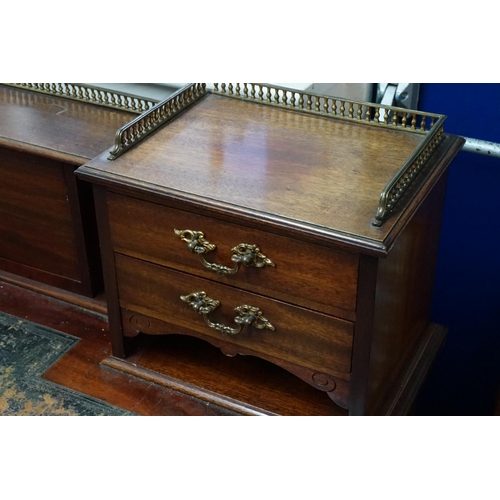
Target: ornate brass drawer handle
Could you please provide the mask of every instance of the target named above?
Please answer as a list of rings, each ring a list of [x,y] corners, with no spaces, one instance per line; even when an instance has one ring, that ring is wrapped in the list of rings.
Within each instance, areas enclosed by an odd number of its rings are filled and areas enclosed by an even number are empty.
[[[216,245],[209,242],[205,239],[203,231],[181,230],[175,229],[175,234],[188,244],[189,251],[198,254],[200,260],[205,267],[221,276],[232,275],[238,271],[240,264],[249,267],[251,266],[259,268],[266,266],[270,266],[275,267],[275,263],[261,252],[258,246],[253,244],[241,243],[234,247],[231,251],[232,255],[231,260],[236,264],[232,269],[224,265],[208,262],[203,255],[216,249]]]
[[[245,305],[237,306],[234,310],[237,314],[234,320],[238,325],[237,327],[231,327],[223,324],[210,321],[208,315],[220,306],[220,301],[208,297],[204,291],[190,293],[190,294],[179,297],[200,314],[202,314],[205,322],[208,326],[220,332],[224,335],[235,335],[241,332],[243,326],[252,326],[258,329],[269,329],[274,331],[275,327],[262,315],[262,311],[258,308],[250,305]]]

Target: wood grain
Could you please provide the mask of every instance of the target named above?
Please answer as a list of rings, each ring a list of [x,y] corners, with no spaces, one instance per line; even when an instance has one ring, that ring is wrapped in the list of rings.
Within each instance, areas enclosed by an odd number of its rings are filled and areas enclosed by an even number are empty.
[[[377,281],[377,272],[380,259],[374,257],[369,255],[360,255],[360,264],[358,288],[358,300],[357,319],[355,326],[353,348],[352,371],[350,394],[349,414],[353,416],[365,415],[366,411],[370,372],[369,371],[372,343],[373,321],[375,310],[375,301]]]
[[[14,274],[0,270],[0,281],[14,285],[25,289],[34,292],[77,306],[91,312],[95,312],[107,316],[107,310],[106,299],[102,291],[96,297],[90,298],[77,293],[73,293],[66,290],[61,287],[56,287],[45,284],[39,280],[34,280],[26,278],[20,275],[21,273]]]
[[[256,357],[250,356],[229,357],[222,355],[219,349],[197,338],[179,335],[143,336],[138,339],[140,343],[135,352],[125,360],[128,365],[135,365],[156,374],[160,377],[164,376],[177,381],[181,381],[204,392],[208,391],[274,414],[288,416],[346,416],[347,412],[331,401],[325,393],[319,391],[281,368]]]
[[[223,283],[314,309],[350,320],[355,318],[358,256],[329,248],[310,244],[206,217],[131,198],[108,193],[108,208],[113,244],[115,251]],[[173,231],[177,229],[203,230],[206,239],[217,246],[216,250],[206,255],[206,260],[233,267],[231,260],[231,249],[240,243],[257,244],[262,252],[275,263],[275,267],[268,266],[261,268],[241,266],[236,274],[222,278],[203,267],[197,255],[189,252],[187,245]]]
[[[74,173],[75,168],[65,164],[64,168],[67,197],[71,210],[72,228],[76,244],[77,257],[82,285],[81,293],[92,298],[103,290],[103,281],[101,261],[99,247],[98,234],[92,186],[76,177]]]
[[[195,333],[182,329],[177,331],[179,335],[193,335],[200,339],[208,342],[221,350],[221,354],[231,357],[242,355],[246,357],[253,356],[267,361],[286,370],[318,390],[326,393],[335,403],[345,410],[349,407],[350,391],[350,375],[332,370],[326,373],[320,370],[306,367],[300,364],[287,361],[281,357],[276,357],[258,350],[247,347],[243,347],[234,342],[232,338],[222,335],[216,336],[200,332]],[[140,332],[156,335],[162,335],[172,331],[172,324],[131,310],[122,310],[124,335],[134,337]]]
[[[371,224],[383,188],[423,140],[423,136],[397,130],[382,129],[209,95],[112,163],[102,155],[77,170],[77,175],[100,186],[102,226],[107,228],[104,248],[111,284],[116,355],[125,355],[124,341],[163,338],[174,344],[176,338],[206,340],[228,355],[245,354],[281,366],[308,383],[315,379],[335,402],[348,409],[351,416],[397,412],[409,406],[425,370],[419,359],[431,360],[440,342],[424,340],[428,332],[445,330],[428,327],[432,284],[444,194],[445,172],[464,140],[446,135],[384,225],[378,229]],[[209,241],[218,245],[215,261],[226,264],[231,248],[240,242],[255,243],[278,267],[247,271],[225,278],[209,274],[173,235],[174,229],[202,230]],[[260,307],[277,331],[246,331],[225,338],[205,324],[201,316],[180,300],[180,296],[202,291],[223,304],[209,316],[212,321],[231,325],[235,305],[249,304]],[[182,369],[176,376],[169,370],[167,352],[161,349],[155,361],[148,357],[147,370],[192,383],[189,372]],[[197,358],[195,342],[186,356],[199,359],[206,373],[211,372],[204,357]],[[127,363],[136,363],[141,358],[128,352]],[[237,356],[233,371],[246,357]]]
[[[0,185],[0,209],[5,213],[10,213],[20,218],[31,221],[37,225],[50,226],[53,236],[62,239],[71,240],[73,237],[70,208],[67,198],[67,193],[63,166],[61,162],[39,157],[35,155],[24,154],[4,148],[0,148],[0,175],[2,181]]]
[[[144,416],[186,416],[236,415],[235,413],[215,405],[134,377],[103,367],[100,363],[110,355],[109,333],[106,317],[52,298],[0,281],[0,310],[23,319],[72,335],[80,339],[76,345],[44,374],[45,379]]]
[[[103,360],[102,365],[134,376],[174,390],[195,397],[200,400],[209,403],[216,403],[219,407],[233,411],[241,415],[250,416],[275,416],[275,413],[246,404],[236,400],[200,387],[142,367],[138,366],[125,360],[113,357],[110,357]]]
[[[440,349],[445,340],[447,333],[447,328],[440,325],[430,323],[421,337],[420,341],[412,353],[411,357],[407,362],[397,384],[393,386],[392,391],[385,399],[384,403],[378,409],[378,414],[396,416],[411,415],[416,398],[423,382],[433,364]]]
[[[148,331],[144,333],[186,333],[206,335],[220,339],[221,333],[209,328],[204,322],[202,317],[181,300],[180,296],[203,290],[208,296],[221,302],[221,306],[209,316],[212,321],[235,326],[233,307],[245,304],[259,307],[276,329],[275,331],[246,328],[240,334],[230,337],[230,342],[241,349],[249,348],[265,357],[267,354],[276,358],[327,373],[350,373],[353,323],[341,320],[247,292],[117,254],[115,258],[118,291],[121,307],[130,310],[165,321],[171,325],[171,331]]]
[[[22,148],[23,143],[36,149],[38,155],[53,157],[53,154],[59,154],[60,159],[79,165],[103,152],[107,148],[112,148],[114,141],[114,134],[122,126],[137,116],[133,113],[91,105],[54,96],[46,95],[0,85],[0,138],[8,141],[12,147]]]
[[[75,167],[112,146],[116,130],[134,117],[133,113],[123,112],[0,85],[0,216],[0,269],[55,287],[92,298],[102,290],[102,277],[91,186],[75,178]]]
[[[0,148],[0,220],[0,257],[28,266],[77,281],[81,279],[77,256],[77,247],[73,230],[73,221],[66,187],[63,164],[57,162]]]
[[[178,336],[156,337],[148,336],[141,339],[136,351],[129,359],[137,368],[155,373],[155,381],[131,376],[122,371],[108,368],[102,364],[111,355],[108,326],[104,316],[4,282],[0,282],[0,310],[19,317],[79,337],[80,342],[43,375],[46,379],[144,416],[211,416],[236,415],[241,414],[217,404],[188,394],[185,388],[177,390],[163,386],[159,378],[164,375],[178,381],[184,380],[203,391],[208,390],[239,402],[240,406],[252,405],[265,413],[284,415],[346,415],[346,411],[333,404],[326,396],[279,367],[253,357],[231,358],[225,356],[216,348],[198,339]]]
[[[436,264],[446,181],[446,175],[443,176],[398,239],[388,257],[379,261],[376,292],[369,377],[368,412],[376,411],[391,387],[399,383],[399,377],[427,328],[431,309],[434,274]]]
[[[142,183],[162,187],[167,186],[170,190],[278,216],[288,220],[301,221],[319,228],[325,227],[382,241],[387,231],[371,226],[381,191],[422,140],[422,136],[311,116],[209,94],[146,141],[113,162],[98,160],[89,163],[90,167],[98,170],[95,175],[115,174],[125,183]]]
[[[102,265],[109,323],[111,338],[112,352],[115,357],[124,357],[128,354],[130,342],[123,335],[122,323],[118,293],[116,278],[115,263],[114,254],[111,241],[108,211],[107,210],[106,193],[105,189],[100,186],[93,186],[98,226],[100,247],[101,251]]]

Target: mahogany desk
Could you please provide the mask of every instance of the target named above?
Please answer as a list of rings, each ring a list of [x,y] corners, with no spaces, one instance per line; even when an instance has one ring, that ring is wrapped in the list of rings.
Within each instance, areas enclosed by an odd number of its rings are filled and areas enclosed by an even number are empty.
[[[116,130],[153,105],[153,102],[84,85],[64,84],[8,84],[0,87],[0,271],[8,273],[9,280],[24,285],[29,282],[38,290],[62,290],[91,298],[103,288],[92,190],[89,185],[75,177],[74,170],[112,145]]]
[[[286,370],[332,399],[331,404],[350,415],[406,413],[445,335],[445,328],[428,323],[448,165],[460,150],[464,140],[443,133],[443,116],[342,100],[257,84],[222,84],[209,93],[203,84],[192,84],[165,101],[123,129],[113,148],[76,170],[79,178],[94,184],[114,358],[108,364],[134,373],[133,364],[126,365],[137,335],[179,334],[201,338],[231,357],[238,354],[259,357]]]

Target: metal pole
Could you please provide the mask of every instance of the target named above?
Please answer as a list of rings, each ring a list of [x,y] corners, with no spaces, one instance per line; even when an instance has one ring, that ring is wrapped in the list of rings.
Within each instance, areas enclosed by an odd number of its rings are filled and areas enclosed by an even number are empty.
[[[466,141],[464,145],[462,150],[467,152],[489,156],[500,158],[500,144],[492,142],[475,139],[464,137]]]

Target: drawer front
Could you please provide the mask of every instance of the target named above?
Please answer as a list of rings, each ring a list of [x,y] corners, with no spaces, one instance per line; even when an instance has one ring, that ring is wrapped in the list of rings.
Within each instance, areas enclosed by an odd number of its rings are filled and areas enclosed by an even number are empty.
[[[249,349],[264,356],[269,356],[302,366],[332,374],[350,372],[353,331],[353,323],[234,288],[212,281],[121,255],[116,253],[115,258],[120,307],[162,320],[172,325],[172,331],[164,333],[195,333],[228,341],[240,347]],[[220,306],[205,316],[213,323],[219,323],[238,329],[238,324],[234,321],[236,314],[233,309],[238,306],[249,305],[258,308],[274,329],[260,329],[255,326],[245,326],[235,335],[226,335],[206,325],[204,316],[180,298],[202,290],[207,296],[220,302]],[[262,319],[256,323],[264,324]]]
[[[118,252],[233,286],[351,320],[355,311],[358,271],[358,257],[355,255],[245,227],[135,199],[108,193],[108,205],[113,246]],[[175,229],[182,230],[201,231],[208,242],[217,247],[203,256],[206,261],[221,264],[229,268],[236,266],[231,260],[233,248],[242,243],[257,245],[262,253],[275,264],[258,267],[240,265],[236,274],[221,276],[203,266],[198,255],[189,251],[188,244],[175,234]]]

